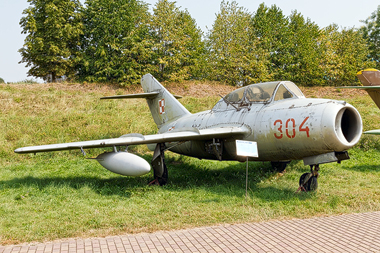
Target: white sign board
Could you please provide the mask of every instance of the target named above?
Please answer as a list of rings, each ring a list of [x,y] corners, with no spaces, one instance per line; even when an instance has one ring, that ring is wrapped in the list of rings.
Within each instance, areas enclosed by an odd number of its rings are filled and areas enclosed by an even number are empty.
[[[256,142],[245,141],[241,140],[236,140],[236,146],[237,154],[238,156],[251,157],[259,157],[258,153],[257,144]]]

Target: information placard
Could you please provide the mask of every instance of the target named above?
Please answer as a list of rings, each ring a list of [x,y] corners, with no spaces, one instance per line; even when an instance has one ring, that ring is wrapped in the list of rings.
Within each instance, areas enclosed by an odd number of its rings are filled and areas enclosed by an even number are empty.
[[[258,153],[257,144],[256,142],[246,141],[240,140],[236,140],[236,146],[237,154],[238,156],[251,157],[259,157]]]

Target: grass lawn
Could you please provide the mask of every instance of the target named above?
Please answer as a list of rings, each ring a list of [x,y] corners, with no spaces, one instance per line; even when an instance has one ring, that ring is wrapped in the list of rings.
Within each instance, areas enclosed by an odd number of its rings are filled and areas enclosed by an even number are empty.
[[[0,89],[0,166],[0,244],[53,240],[62,238],[100,236],[177,229],[225,223],[235,223],[311,217],[380,210],[380,197],[379,138],[375,136],[363,136],[359,144],[349,151],[351,159],[338,164],[334,163],[321,165],[318,191],[313,193],[295,193],[300,175],[309,169],[300,161],[293,161],[284,174],[271,172],[270,163],[250,162],[249,167],[249,187],[248,198],[245,197],[245,163],[209,161],[190,158],[166,152],[166,160],[169,170],[169,184],[163,187],[148,187],[146,183],[153,178],[151,174],[136,178],[119,176],[106,170],[95,161],[85,159],[80,151],[71,151],[22,155],[14,154],[13,149],[24,146],[117,137],[127,133],[153,134],[156,129],[144,100],[121,100],[99,101],[100,96],[129,93],[126,91],[108,87],[53,84],[23,84],[11,85],[1,84]],[[379,110],[368,96],[362,93],[350,97],[346,91],[325,88],[329,91],[323,97],[343,99],[357,107],[363,118],[364,130],[379,128]],[[192,112],[209,109],[219,99],[217,95],[210,98],[189,96],[182,99],[183,104]],[[153,154],[144,146],[136,146],[128,150],[150,161]],[[103,150],[86,150],[89,158],[100,154]],[[314,94],[315,90],[305,90],[306,95]]]

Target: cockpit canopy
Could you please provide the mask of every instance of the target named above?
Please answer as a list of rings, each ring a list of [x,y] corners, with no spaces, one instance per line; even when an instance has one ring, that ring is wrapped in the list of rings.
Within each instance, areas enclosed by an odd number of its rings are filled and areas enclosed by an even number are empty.
[[[249,85],[238,89],[230,93],[223,98],[214,108],[217,107],[220,102],[223,102],[236,108],[248,106],[259,103],[264,104],[270,103],[274,101],[278,101],[286,99],[297,98],[304,98],[303,94],[300,90],[293,82],[287,81],[277,81],[273,82],[268,82]]]

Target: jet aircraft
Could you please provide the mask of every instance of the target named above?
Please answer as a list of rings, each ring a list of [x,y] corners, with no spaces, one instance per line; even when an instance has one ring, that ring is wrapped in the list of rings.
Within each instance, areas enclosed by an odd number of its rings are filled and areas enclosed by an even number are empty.
[[[343,88],[349,88],[362,89],[366,91],[370,96],[380,110],[380,71],[376,69],[366,69],[357,73],[357,76],[360,81],[364,86],[356,86],[340,87]],[[380,135],[380,129],[376,129],[378,130],[370,130],[363,133],[368,134]]]
[[[347,151],[359,141],[362,131],[362,120],[360,115],[354,107],[346,102],[328,99],[306,98],[299,88],[291,81],[277,81],[254,84],[239,88],[220,99],[212,109],[192,114],[150,74],[142,76],[141,84],[145,93],[106,97],[100,99],[120,99],[145,98],[158,129],[158,134],[144,135],[137,133],[127,134],[118,138],[46,145],[18,148],[15,153],[32,153],[64,150],[79,149],[85,154],[84,149],[95,148],[113,147],[113,151],[100,154],[96,159],[102,166],[111,171],[122,175],[133,176],[139,176],[148,173],[153,168],[154,184],[165,185],[168,179],[168,170],[165,164],[164,153],[169,150],[176,153],[201,159],[227,160],[246,161],[246,157],[238,156],[236,152],[236,140],[251,141],[257,143],[259,157],[249,157],[249,161],[270,161],[273,167],[284,170],[287,163],[292,160],[303,160],[305,165],[310,165],[311,172],[303,174],[299,181],[300,189],[307,191],[316,189],[319,165],[325,163],[342,161],[349,158]],[[155,147],[151,164],[142,158],[127,151],[128,145],[148,144]],[[126,147],[125,151],[119,148]]]

